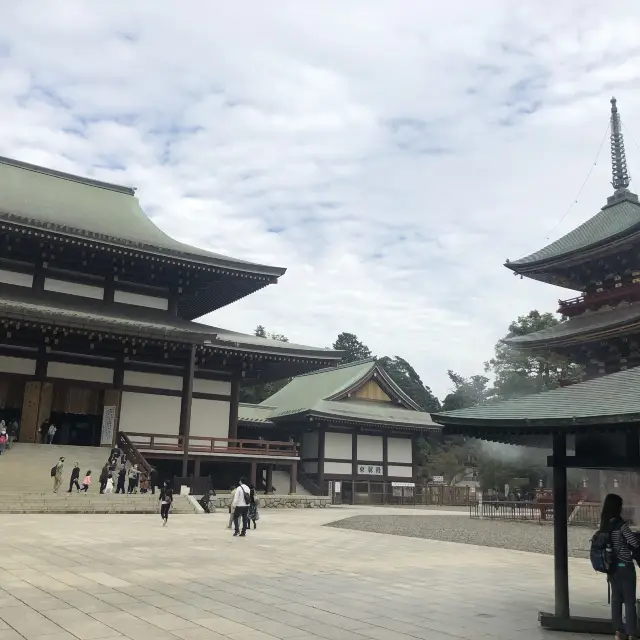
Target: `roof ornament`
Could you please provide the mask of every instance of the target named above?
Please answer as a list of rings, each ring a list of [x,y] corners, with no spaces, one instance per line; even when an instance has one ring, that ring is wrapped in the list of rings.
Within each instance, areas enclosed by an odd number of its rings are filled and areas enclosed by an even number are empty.
[[[610,101],[611,102],[610,137],[612,168],[612,185],[616,191],[627,189],[630,183],[630,178],[627,166],[623,135],[621,131],[621,122],[617,107],[617,100],[613,96]]]

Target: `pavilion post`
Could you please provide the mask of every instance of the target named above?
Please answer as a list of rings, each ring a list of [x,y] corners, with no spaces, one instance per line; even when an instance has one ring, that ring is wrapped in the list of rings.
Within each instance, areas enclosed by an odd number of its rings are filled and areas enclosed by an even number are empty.
[[[239,394],[240,396],[240,378],[234,375],[231,382],[230,397],[229,423],[228,434],[228,438],[231,440],[236,440],[238,436],[237,430],[238,426]],[[235,443],[231,446],[238,446]]]
[[[290,475],[290,481],[289,494],[296,494],[297,482],[297,461],[293,461],[291,464]]]
[[[320,489],[324,492],[325,472],[325,450],[326,428],[323,424],[318,431],[318,459],[317,463],[318,467],[317,474],[317,483]]]
[[[190,349],[188,361],[183,374],[183,380],[181,401],[180,416],[179,433],[182,437],[183,443],[183,458],[182,475],[185,479],[188,474],[189,444],[191,415],[193,384],[195,369],[196,344],[193,344]]]
[[[254,487],[257,486],[257,462],[252,460],[251,465],[250,478],[250,482]]]
[[[266,482],[266,494],[271,495],[273,488],[273,464],[267,465]]]
[[[553,435],[553,506],[554,528],[554,567],[555,589],[555,617],[567,619],[570,617],[568,567],[568,540],[567,521],[568,517],[567,496],[566,438],[565,433]]]

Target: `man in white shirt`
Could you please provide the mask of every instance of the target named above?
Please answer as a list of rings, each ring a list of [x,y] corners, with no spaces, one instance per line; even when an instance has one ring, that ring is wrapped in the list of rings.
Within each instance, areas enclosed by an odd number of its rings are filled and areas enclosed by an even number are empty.
[[[235,489],[232,500],[232,509],[234,516],[234,536],[238,536],[242,537],[246,536],[246,532],[248,525],[248,513],[250,498],[250,490],[246,483],[247,482],[246,478],[242,477],[237,488]],[[239,521],[242,517],[242,532],[239,531]]]
[[[52,422],[49,427],[47,433],[47,442],[48,444],[52,444],[56,433],[57,432],[57,428]]]

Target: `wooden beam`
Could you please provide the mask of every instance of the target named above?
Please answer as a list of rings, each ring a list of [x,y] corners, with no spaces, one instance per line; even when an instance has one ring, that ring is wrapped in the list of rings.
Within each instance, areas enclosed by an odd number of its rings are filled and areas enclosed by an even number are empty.
[[[318,434],[318,463],[317,484],[324,493],[324,477],[325,453],[326,427],[321,424]]]
[[[607,457],[597,458],[590,458],[571,456],[558,460],[553,456],[547,456],[547,466],[551,468],[558,466],[562,466],[568,469],[574,468],[585,469],[610,470],[621,470],[636,471],[640,465],[640,459],[634,458],[628,456],[624,458],[611,458]]]
[[[239,405],[240,381],[238,376],[234,376],[231,382],[231,388],[230,401],[229,416],[228,437],[231,439],[236,439],[237,437],[238,415]]]
[[[297,484],[297,461],[293,461],[291,464],[290,473],[290,481],[289,494],[296,494]]]
[[[190,350],[189,359],[184,371],[183,378],[180,414],[179,434],[183,436],[184,449],[183,460],[183,470],[182,468],[183,477],[187,477],[188,468],[189,444],[192,398],[195,369],[195,364],[196,346],[193,344]]]
[[[567,470],[565,462],[566,458],[566,435],[562,433],[553,435],[553,454],[556,464],[553,469],[554,548],[555,615],[559,618],[570,618],[568,563],[568,537],[567,522],[568,516],[567,493]]]

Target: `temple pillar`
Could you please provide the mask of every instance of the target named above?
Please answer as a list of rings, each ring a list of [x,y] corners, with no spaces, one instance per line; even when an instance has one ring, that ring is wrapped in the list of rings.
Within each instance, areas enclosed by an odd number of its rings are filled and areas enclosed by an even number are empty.
[[[228,438],[233,440],[237,439],[238,411],[239,405],[240,383],[240,378],[235,376],[234,376],[231,382],[229,418]]]
[[[200,457],[196,457],[194,461],[194,474],[193,474],[195,478],[199,478],[201,475],[201,459]]]
[[[21,415],[20,426],[20,441],[23,442],[35,443],[39,442],[39,428],[38,417],[40,402],[40,398],[42,383],[38,381],[28,381],[25,385]]]
[[[566,434],[554,434],[553,439],[553,499],[554,521],[554,568],[555,590],[555,617],[568,619],[570,615],[568,571],[568,542],[567,519],[568,514],[567,499],[566,438]]]
[[[179,433],[182,437],[183,447],[183,459],[182,476],[186,478],[188,473],[189,442],[193,385],[195,370],[195,366],[196,344],[190,346],[188,361],[184,368],[182,389],[180,415]]]
[[[389,465],[388,460],[388,436],[383,434],[382,438],[383,438],[382,442],[383,446],[382,452],[383,462],[383,480],[385,483],[388,482],[389,476],[388,469]]]
[[[257,485],[257,464],[256,460],[251,462],[250,482],[255,488]]]
[[[297,484],[297,461],[293,461],[291,464],[290,475],[290,481],[289,494],[296,494]]]
[[[274,465],[271,464],[267,465],[266,484],[266,494],[269,495],[272,493],[273,485],[273,466]]]
[[[324,477],[325,457],[325,450],[326,428],[323,424],[319,427],[318,438],[318,457],[317,455],[318,462],[317,483],[319,488],[324,492],[324,485],[325,481]]]

